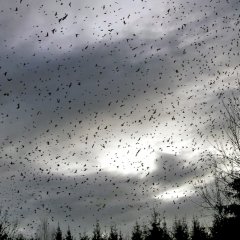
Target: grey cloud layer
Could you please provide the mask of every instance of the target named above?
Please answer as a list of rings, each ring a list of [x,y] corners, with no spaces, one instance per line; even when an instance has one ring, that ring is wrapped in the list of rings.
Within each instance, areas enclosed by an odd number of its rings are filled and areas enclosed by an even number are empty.
[[[47,215],[50,221],[63,221],[72,222],[72,226],[79,230],[78,226],[80,226],[80,230],[89,230],[96,219],[100,219],[102,223],[108,225],[114,222],[122,222],[121,225],[127,232],[128,221],[130,224],[137,219],[142,220],[148,220],[145,218],[139,218],[140,215],[147,216],[151,215],[150,210],[154,207],[160,210],[162,214],[165,212],[165,216],[169,218],[174,217],[176,209],[179,215],[185,211],[183,206],[188,199],[172,199],[166,202],[153,198],[161,192],[179,186],[184,182],[189,182],[189,186],[191,186],[190,180],[193,176],[197,176],[197,171],[193,171],[191,167],[187,167],[183,171],[183,160],[171,155],[162,155],[163,164],[159,164],[155,171],[142,179],[136,176],[124,177],[106,172],[101,172],[90,174],[83,176],[76,175],[75,177],[59,176],[48,174],[32,174],[28,171],[22,175],[18,173],[11,179],[15,183],[11,183],[6,177],[5,180],[6,196],[11,195],[13,201],[6,201],[5,206],[16,208],[13,217],[24,215],[24,221],[28,222],[33,219],[37,222],[43,217]],[[35,222],[31,222],[31,226],[35,226]],[[8,191],[11,187],[11,192]],[[144,210],[144,215],[141,214]]]
[[[23,214],[27,221],[51,210],[50,216],[56,217],[63,222],[73,219],[76,223],[81,215],[85,215],[86,226],[102,215],[111,222],[111,216],[121,222],[134,222],[139,213],[148,212],[147,207],[159,206],[160,201],[153,197],[158,194],[153,186],[163,185],[165,190],[170,190],[177,185],[181,186],[195,177],[207,174],[208,170],[193,158],[192,164],[187,165],[181,151],[189,151],[202,145],[197,133],[208,134],[211,119],[218,118],[220,93],[227,95],[236,87],[236,79],[239,68],[239,23],[238,18],[239,2],[196,2],[173,4],[168,12],[168,7],[164,4],[161,11],[156,7],[157,1],[137,4],[138,13],[131,9],[129,19],[127,6],[119,3],[111,7],[103,2],[97,6],[92,3],[83,2],[81,6],[73,1],[74,8],[56,3],[47,3],[43,2],[15,5],[8,2],[4,3],[1,18],[1,70],[0,95],[1,113],[1,187],[4,197],[0,200],[11,209],[16,205],[19,215]],[[98,158],[107,147],[110,141],[115,143],[118,158],[123,153],[134,152],[135,170],[141,165],[136,154],[149,146],[149,154],[155,151],[157,155],[156,169],[148,174],[146,158],[142,166],[147,176],[141,178],[136,175],[125,176],[120,174],[117,176],[103,168],[99,173]],[[158,209],[169,211],[172,202],[163,203]],[[106,10],[111,18],[106,21],[111,24],[105,26],[104,19]],[[166,154],[169,145],[176,156]],[[95,14],[100,14],[100,23],[96,25]],[[70,208],[79,210],[67,216]],[[150,140],[160,141],[157,148]],[[58,21],[68,13],[67,21]],[[192,139],[191,146],[183,141]],[[134,146],[129,146],[129,139],[133,140]],[[178,211],[184,213],[184,206]],[[78,16],[78,6],[82,15]],[[144,144],[140,138],[147,139]],[[56,27],[57,33],[51,33]]]

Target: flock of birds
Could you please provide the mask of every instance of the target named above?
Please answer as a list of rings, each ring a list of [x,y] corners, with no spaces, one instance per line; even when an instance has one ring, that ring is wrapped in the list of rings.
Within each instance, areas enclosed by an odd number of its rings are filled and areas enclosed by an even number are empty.
[[[69,2],[58,0],[52,2],[19,0],[4,3],[0,10],[0,50],[0,93],[1,125],[0,186],[1,192],[0,205],[8,209],[11,216],[20,218],[25,229],[35,229],[40,217],[47,215],[52,221],[71,222],[76,228],[89,224],[96,219],[108,222],[133,222],[154,206],[165,212],[173,206],[184,213],[187,197],[194,196],[193,180],[203,178],[211,171],[199,154],[207,147],[206,139],[209,134],[220,130],[211,128],[219,121],[220,100],[236,88],[239,68],[239,0],[199,1],[126,1],[73,1]],[[169,198],[164,197],[173,189],[175,193]],[[188,189],[181,194],[177,191],[183,187]]]

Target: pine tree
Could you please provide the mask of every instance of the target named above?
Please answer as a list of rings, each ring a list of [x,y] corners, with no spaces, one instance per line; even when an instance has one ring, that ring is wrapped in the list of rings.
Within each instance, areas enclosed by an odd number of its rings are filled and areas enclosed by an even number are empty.
[[[146,235],[145,239],[148,240],[163,239],[163,230],[160,225],[161,223],[161,221],[160,221],[158,213],[154,210],[152,215],[151,226],[148,230],[147,237]]]
[[[108,240],[118,240],[118,234],[117,230],[116,225],[112,226],[111,226],[109,235]]]
[[[240,226],[240,175],[239,177],[235,177],[227,186],[227,193],[226,193],[230,200],[230,204],[222,205],[222,215],[216,214],[214,217],[213,225],[211,229],[211,232],[213,240],[231,239],[232,240],[238,239],[238,237]]]
[[[99,222],[97,222],[93,231],[93,235],[92,240],[102,240],[102,237],[101,230]]]
[[[201,187],[200,194],[207,208],[211,208],[214,212],[214,218],[211,230],[212,239],[215,240],[231,239],[232,240],[239,239],[240,219],[240,175],[239,171],[240,165],[240,100],[239,96],[240,90],[240,82],[238,82],[239,86],[237,95],[234,94],[229,98],[227,103],[223,102],[223,119],[224,121],[221,127],[225,131],[222,131],[221,138],[219,138],[214,134],[215,139],[217,143],[214,149],[218,151],[208,155],[207,159],[213,167],[213,169],[215,184],[210,187],[206,185]],[[219,125],[212,124],[212,130],[216,127],[219,129]],[[218,142],[223,140],[225,141],[218,143]]]
[[[59,223],[55,234],[55,240],[62,240],[62,232],[60,228]]]
[[[143,233],[141,229],[139,224],[138,223],[137,221],[136,223],[133,230],[131,238],[131,240],[143,240]]]
[[[162,240],[171,240],[172,239],[167,228],[167,225],[165,219],[164,220],[162,226],[163,231],[163,235]]]
[[[185,221],[186,220],[175,220],[173,228],[173,236],[175,240],[189,240],[188,226],[187,225]]]
[[[229,218],[229,219],[233,219],[234,221],[239,222],[240,220],[240,174],[235,173],[237,174],[235,174],[236,177],[229,183],[228,188],[229,186],[228,197],[230,197],[233,201],[233,202],[226,206],[224,208],[225,213],[228,214]],[[240,226],[239,224],[238,227]]]
[[[209,238],[208,234],[203,226],[202,227],[197,219],[193,219],[193,224],[191,234],[191,240],[208,240]]]
[[[226,228],[227,218],[223,216],[216,214],[214,217],[213,224],[211,228],[211,239],[214,240],[223,240],[228,239],[227,236],[227,234],[231,234],[228,232],[226,232]],[[231,239],[232,240],[235,238]]]
[[[65,237],[65,240],[73,240],[73,238],[69,227],[68,225],[68,229]]]
[[[90,240],[90,239],[86,233],[82,234],[80,234],[79,239],[80,240]]]

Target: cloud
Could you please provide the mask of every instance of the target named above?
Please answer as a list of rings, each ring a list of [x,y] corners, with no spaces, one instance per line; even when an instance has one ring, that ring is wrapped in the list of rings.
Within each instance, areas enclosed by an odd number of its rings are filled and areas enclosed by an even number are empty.
[[[4,3],[0,20],[1,24],[2,60],[0,69],[2,78],[0,89],[1,117],[1,140],[2,162],[0,168],[3,197],[0,201],[10,209],[17,208],[16,214],[25,216],[24,224],[45,214],[62,222],[74,220],[76,226],[83,225],[87,229],[101,216],[104,225],[112,221],[125,222],[126,227],[140,216],[148,215],[149,208],[157,206],[172,217],[175,213],[171,210],[173,198],[162,201],[156,197],[176,192],[184,195],[186,190],[193,199],[192,179],[208,176],[209,170],[199,159],[201,151],[208,149],[209,145],[205,139],[211,132],[211,121],[218,118],[221,108],[219,96],[223,93],[227,96],[236,89],[239,52],[237,43],[238,35],[237,30],[239,5],[238,1],[216,3],[200,2],[178,2],[170,6],[165,2],[159,5],[159,1],[138,2],[115,2],[108,5],[102,1],[94,2],[80,2],[72,1],[72,7],[65,3],[47,3],[40,1],[36,3]],[[176,206],[180,215],[184,213],[188,200],[181,198]]]
[[[71,223],[71,227],[75,232],[84,231],[90,231],[97,218],[100,220],[102,226],[109,225],[115,223],[119,225],[125,232],[129,232],[129,228],[138,218],[139,222],[147,222],[151,214],[151,209],[155,208],[170,221],[177,215],[184,215],[188,207],[188,217],[191,217],[196,209],[195,205],[190,212],[191,203],[190,199],[195,197],[190,180],[198,174],[199,170],[191,170],[187,171],[181,166],[184,166],[183,161],[178,157],[166,153],[159,158],[158,164],[155,170],[144,177],[133,175],[125,176],[121,174],[116,174],[106,171],[99,171],[91,173],[78,172],[71,176],[60,174],[52,174],[45,169],[41,172],[31,171],[31,169],[22,172],[16,171],[12,176],[5,179],[5,197],[9,200],[5,202],[4,206],[8,208],[13,218],[19,217],[22,229],[26,227],[36,229],[41,219],[47,216],[52,226],[58,222],[64,227],[65,223]],[[162,194],[168,196],[170,192],[183,187],[187,190],[193,191],[191,195],[184,198],[169,196],[169,198],[159,197]],[[14,206],[17,209],[12,214],[10,209]],[[10,202],[10,194],[12,197]]]

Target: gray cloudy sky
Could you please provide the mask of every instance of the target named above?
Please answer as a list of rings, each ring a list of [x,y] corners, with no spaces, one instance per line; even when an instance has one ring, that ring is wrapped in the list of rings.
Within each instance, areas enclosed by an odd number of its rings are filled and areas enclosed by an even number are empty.
[[[220,105],[219,95],[227,95],[236,89],[239,69],[239,0],[197,1],[159,1],[155,0],[87,1],[33,1],[29,0],[5,1],[1,0],[0,5],[0,76],[1,140],[0,184],[1,194],[0,204],[9,211],[10,216],[18,218],[23,232],[34,232],[41,218],[48,216],[50,222],[59,222],[63,227],[69,223],[73,231],[88,231],[98,218],[103,226],[117,223],[125,232],[136,220],[145,221],[154,207],[171,220],[177,215],[186,217],[200,214],[200,210],[191,201],[197,201],[192,183],[201,177],[208,180],[209,170],[200,160],[200,153],[209,148],[205,141],[209,133],[209,124],[222,119],[218,116]]]

